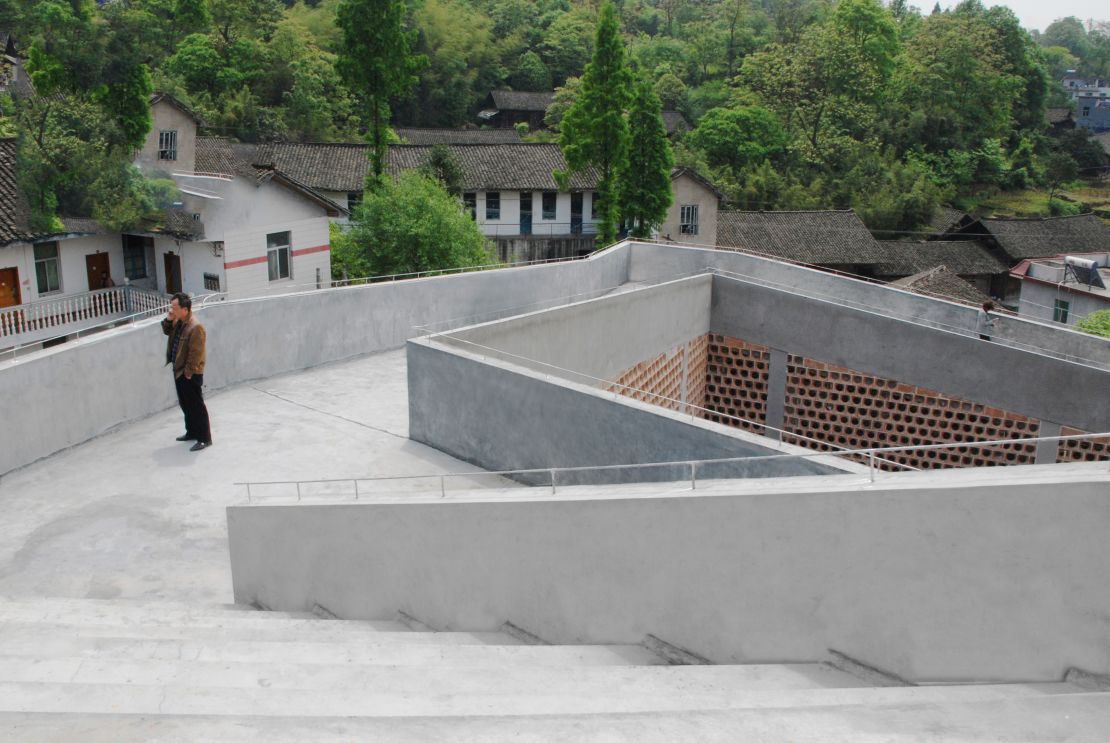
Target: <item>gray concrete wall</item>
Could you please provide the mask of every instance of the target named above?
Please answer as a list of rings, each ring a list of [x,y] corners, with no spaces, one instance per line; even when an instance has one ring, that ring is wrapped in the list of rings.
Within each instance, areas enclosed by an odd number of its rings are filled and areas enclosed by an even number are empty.
[[[1110,407],[1105,404],[1106,391],[1110,388],[1110,372],[1103,370],[936,329],[790,292],[715,276],[713,296],[712,331],[861,371],[959,396],[1002,409],[1095,432],[1110,430]]]
[[[1082,481],[993,480],[991,484],[940,485],[931,475],[914,487],[837,490],[835,485],[794,492],[607,498],[594,490],[583,500],[540,500],[533,494],[496,502],[451,501],[364,505],[243,506],[227,509],[235,599],[285,610],[304,610],[318,603],[346,618],[390,618],[401,608],[433,626],[460,629],[495,628],[507,619],[554,643],[638,642],[648,632],[721,663],[814,661],[831,648],[914,680],[1057,680],[1069,665],[1110,674],[1110,646],[1107,642],[1110,494],[1105,473]]]
[[[486,358],[423,339],[413,339],[408,344],[409,437],[489,470],[511,470],[680,461],[812,452],[788,445],[775,448],[759,436],[676,413],[544,373]],[[859,469],[847,463],[834,467],[829,457],[706,465],[699,470],[699,477],[760,477],[837,472]],[[684,479],[690,476],[686,466],[558,474],[558,482],[625,482]],[[518,478],[531,483],[549,483],[546,473]],[[604,346],[605,338],[587,341]]]
[[[506,360],[512,363],[588,384],[595,384],[597,379],[611,381],[629,368],[709,332],[712,280],[710,275],[701,275],[563,307],[455,331],[440,340],[472,352]]]
[[[223,303],[198,310],[198,317],[208,328],[208,365],[205,384],[212,390],[246,381],[401,346],[406,339],[422,332],[417,326],[432,323],[444,329],[536,308],[537,303],[558,304],[611,289],[627,281],[629,253],[625,245],[580,261],[394,282]],[[0,417],[6,429],[0,452],[0,475],[105,432],[117,424],[141,418],[176,404],[170,374],[162,366],[166,346],[157,319],[131,327],[116,329],[0,365]],[[214,436],[218,436],[219,412],[214,410]]]
[[[656,282],[710,268],[728,271],[785,288],[794,288],[810,297],[823,297],[845,303],[869,307],[889,316],[934,324],[940,327],[971,334],[975,329],[976,309],[894,288],[791,264],[731,251],[702,249],[682,246],[632,243],[632,259],[629,277],[632,282]],[[1008,315],[997,320],[995,336],[1000,340],[1033,349],[1044,349],[1055,354],[1090,360],[1110,368],[1110,340],[1048,324]]]

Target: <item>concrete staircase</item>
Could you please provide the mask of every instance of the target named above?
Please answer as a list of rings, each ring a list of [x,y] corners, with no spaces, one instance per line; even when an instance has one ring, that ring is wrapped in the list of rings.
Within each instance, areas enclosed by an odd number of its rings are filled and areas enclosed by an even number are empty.
[[[562,740],[888,740],[899,735],[940,740],[1033,740],[1043,739],[1104,740],[1110,721],[1110,695],[1066,682],[1013,684],[893,686],[822,663],[747,665],[670,665],[663,655],[640,645],[528,645],[518,632],[414,632],[408,622],[325,620],[310,614],[253,611],[231,606],[205,608],[166,602],[43,599],[0,600],[0,740],[239,740],[539,741]]]

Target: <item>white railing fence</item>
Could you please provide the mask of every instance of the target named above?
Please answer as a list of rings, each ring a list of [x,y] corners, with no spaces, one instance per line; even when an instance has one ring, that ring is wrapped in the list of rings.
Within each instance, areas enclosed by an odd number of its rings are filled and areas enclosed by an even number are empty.
[[[102,321],[163,310],[169,304],[165,296],[126,285],[38,301],[0,310],[0,337],[18,342],[44,331],[56,331],[58,336],[94,321]]]

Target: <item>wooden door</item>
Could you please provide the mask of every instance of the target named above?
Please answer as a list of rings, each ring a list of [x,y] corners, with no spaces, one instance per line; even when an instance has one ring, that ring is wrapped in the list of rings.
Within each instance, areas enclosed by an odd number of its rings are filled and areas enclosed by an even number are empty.
[[[164,254],[164,262],[166,285],[166,294],[172,294],[181,292],[181,267],[180,256],[171,252]]]
[[[94,291],[105,287],[103,277],[109,274],[109,257],[107,253],[96,253],[85,256],[87,271],[88,285],[89,291]]]
[[[18,272],[18,268],[14,267],[0,269],[0,308],[4,308],[21,304],[21,296]]]

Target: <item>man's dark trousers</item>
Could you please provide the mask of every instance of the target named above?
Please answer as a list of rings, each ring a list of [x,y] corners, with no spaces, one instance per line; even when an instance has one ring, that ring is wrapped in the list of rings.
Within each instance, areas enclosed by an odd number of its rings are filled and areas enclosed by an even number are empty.
[[[203,382],[203,374],[194,374],[191,379],[186,379],[183,375],[175,379],[175,383],[179,404],[184,415],[186,434],[200,442],[211,443],[210,426],[208,412],[204,403],[202,390]]]

